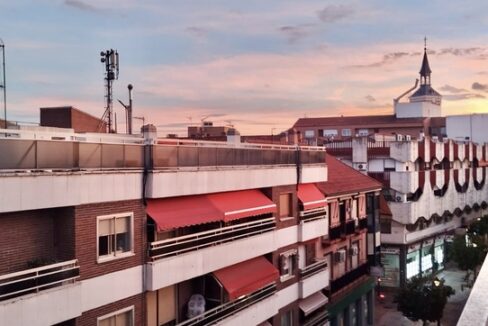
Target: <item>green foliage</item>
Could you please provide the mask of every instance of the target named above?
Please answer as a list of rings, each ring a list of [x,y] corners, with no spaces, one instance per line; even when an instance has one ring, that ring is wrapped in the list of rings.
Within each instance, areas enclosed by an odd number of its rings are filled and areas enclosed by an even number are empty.
[[[397,304],[397,309],[402,312],[403,315],[414,321],[421,320],[425,323],[427,321],[439,321],[442,317],[444,308],[448,298],[456,292],[451,287],[444,284],[444,280],[440,280],[428,278],[414,277],[406,283],[405,287],[401,289],[396,298]]]
[[[459,268],[465,270],[470,270],[475,271],[477,267],[481,265],[485,258],[488,246],[488,216],[484,216],[471,224],[467,230],[466,236],[456,236],[453,242],[452,252],[452,256],[458,265]]]

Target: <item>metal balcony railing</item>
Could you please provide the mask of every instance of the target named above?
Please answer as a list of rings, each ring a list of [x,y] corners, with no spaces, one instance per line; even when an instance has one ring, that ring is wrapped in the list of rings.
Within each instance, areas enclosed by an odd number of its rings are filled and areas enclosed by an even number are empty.
[[[300,270],[300,275],[302,279],[305,279],[315,274],[323,271],[326,270],[328,265],[326,260],[320,260],[316,262],[311,264]]]
[[[162,259],[167,257],[181,254],[233,241],[250,237],[272,231],[276,228],[276,222],[274,217],[262,219],[255,221],[244,223],[234,225],[216,229],[163,240],[150,243],[149,250],[149,255],[152,260]]]
[[[276,292],[276,284],[271,284],[249,295],[221,305],[207,311],[200,315],[178,324],[178,326],[197,326],[210,325],[218,322],[272,295]]]
[[[327,215],[325,209],[316,209],[318,210],[302,211],[299,212],[300,220],[301,221],[305,223],[316,220],[321,219],[327,218]]]
[[[307,317],[305,319],[301,324],[301,325],[306,326],[321,326],[325,325],[328,320],[328,311],[324,308],[320,308],[318,311]]]
[[[330,281],[330,293],[334,293],[342,288],[358,279],[364,275],[368,274],[369,265],[366,263],[352,270],[343,275],[337,279],[333,280]]]
[[[0,276],[0,300],[4,300],[20,296],[26,294],[38,292],[47,289],[71,283],[74,283],[79,276],[79,267],[76,259],[68,261],[39,267]]]

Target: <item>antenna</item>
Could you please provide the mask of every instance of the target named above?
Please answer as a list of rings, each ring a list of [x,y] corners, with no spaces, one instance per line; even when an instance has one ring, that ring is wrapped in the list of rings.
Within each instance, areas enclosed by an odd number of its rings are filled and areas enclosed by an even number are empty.
[[[4,128],[8,130],[7,115],[6,94],[6,84],[5,63],[5,45],[2,39],[0,39],[0,48],[2,52],[2,74],[3,80],[1,85],[0,83],[0,88],[4,89],[3,90],[3,96],[4,116]]]
[[[118,79],[119,71],[119,56],[117,50],[109,49],[111,50],[102,51],[100,54],[101,58],[100,61],[105,64],[105,68],[106,96],[106,105],[104,114],[102,120],[107,118],[107,126],[109,134],[115,132],[112,128],[113,123],[112,118],[113,108],[112,101],[112,85],[113,81]]]

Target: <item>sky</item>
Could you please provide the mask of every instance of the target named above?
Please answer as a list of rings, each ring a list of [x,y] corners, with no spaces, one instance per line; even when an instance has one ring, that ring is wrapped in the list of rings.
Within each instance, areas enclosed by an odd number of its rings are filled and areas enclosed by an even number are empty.
[[[39,122],[39,107],[71,105],[98,117],[104,113],[104,66],[100,61],[100,52],[112,48],[120,53],[120,78],[114,82],[114,98],[127,102],[127,84],[133,84],[134,114],[157,126],[161,134],[172,133],[184,135],[188,125],[200,124],[203,119],[218,125],[232,124],[243,134],[264,134],[277,133],[290,127],[298,118],[345,115],[391,114],[393,99],[411,87],[418,77],[426,35],[433,87],[443,95],[443,115],[488,112],[488,0],[451,1],[445,0],[380,1],[248,0],[167,1],[93,0],[0,0],[0,37],[5,44],[6,54],[7,104],[9,120]],[[119,128],[123,129],[123,107],[115,100],[114,107],[119,117]],[[135,127],[139,128],[140,122],[135,120]]]

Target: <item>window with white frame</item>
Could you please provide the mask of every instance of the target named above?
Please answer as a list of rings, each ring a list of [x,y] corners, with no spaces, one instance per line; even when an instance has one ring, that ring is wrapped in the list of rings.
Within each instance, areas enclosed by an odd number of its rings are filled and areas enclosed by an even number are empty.
[[[359,129],[358,132],[358,136],[368,136],[369,134],[369,130],[367,129]]]
[[[135,326],[134,319],[134,306],[131,306],[106,315],[102,316],[97,319],[97,326]]]
[[[98,259],[101,260],[110,259],[127,256],[128,254],[132,254],[133,250],[133,213],[124,213],[120,214],[101,216],[97,217],[97,238],[98,236],[97,251]]]
[[[283,281],[290,278],[294,276],[297,266],[298,261],[297,260],[297,250],[290,250],[288,251],[280,254],[280,277],[282,281]]]
[[[341,131],[341,135],[344,136],[351,136],[351,129],[345,128],[347,129],[342,129]]]
[[[326,137],[333,137],[338,135],[338,133],[337,129],[327,129],[323,130],[323,136]]]

